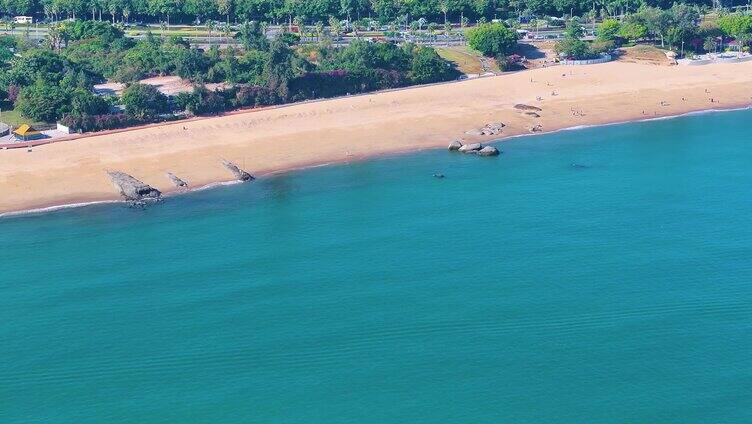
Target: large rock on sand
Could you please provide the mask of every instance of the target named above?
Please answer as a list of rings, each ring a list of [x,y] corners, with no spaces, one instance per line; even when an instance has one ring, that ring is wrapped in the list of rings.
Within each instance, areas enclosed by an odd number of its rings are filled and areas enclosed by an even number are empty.
[[[496,147],[492,146],[485,146],[480,150],[476,153],[480,156],[497,156],[501,153],[500,152]]]
[[[469,144],[463,145],[462,146],[458,148],[458,151],[465,153],[474,153],[482,149],[483,147],[481,143],[473,143]]]
[[[161,199],[161,192],[128,174],[117,171],[108,172],[108,175],[114,185],[119,191],[125,200],[132,202],[157,201]]]
[[[167,175],[168,179],[177,187],[182,188],[187,188],[188,186],[187,182],[178,177],[172,173],[168,172]]]
[[[516,104],[514,107],[515,109],[523,111],[528,111],[541,112],[542,110],[541,108],[529,105],[523,104]]]
[[[463,145],[460,141],[456,140],[454,141],[452,141],[448,147],[448,150],[451,151],[456,151],[460,149]]]
[[[505,124],[500,122],[490,123],[486,125],[482,130],[481,128],[481,134],[487,136],[492,136],[497,135],[502,133]]]
[[[243,170],[233,163],[223,159],[222,163],[228,170],[232,172],[236,179],[240,181],[251,181],[255,180],[255,177]]]

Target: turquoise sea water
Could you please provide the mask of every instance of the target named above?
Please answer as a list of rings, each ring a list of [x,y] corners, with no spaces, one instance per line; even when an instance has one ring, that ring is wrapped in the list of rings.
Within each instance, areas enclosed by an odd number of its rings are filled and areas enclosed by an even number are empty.
[[[570,131],[500,143],[501,158],[469,157],[440,150],[303,171],[174,198],[143,211],[109,204],[0,220],[0,423],[169,422],[394,423],[607,422],[752,423],[752,181],[751,110]]]

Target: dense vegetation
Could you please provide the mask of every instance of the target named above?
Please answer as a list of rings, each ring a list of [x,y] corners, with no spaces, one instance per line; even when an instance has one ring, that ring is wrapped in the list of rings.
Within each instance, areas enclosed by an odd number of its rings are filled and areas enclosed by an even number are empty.
[[[556,44],[555,49],[558,55],[562,58],[580,60],[597,58],[603,53],[613,48],[614,44],[613,40],[602,39],[596,42],[590,43],[586,42],[581,39],[585,32],[584,28],[580,23],[578,19],[572,19],[567,24],[564,35],[564,39]]]
[[[369,18],[377,20],[384,24],[401,21],[407,18],[413,21],[424,18],[430,21],[447,21],[458,22],[464,17],[475,21],[481,18],[488,20],[495,18],[505,19],[519,15],[541,14],[560,16],[564,14],[584,15],[594,10],[607,16],[636,11],[641,5],[666,9],[671,7],[673,0],[608,0],[596,2],[588,0],[182,0],[0,0],[0,13],[45,16],[58,20],[65,17],[82,17],[87,16],[107,19],[129,21],[137,20],[179,22],[187,23],[211,18],[230,22],[252,20],[272,22],[288,22],[296,18],[302,23],[328,22],[330,17],[354,21]],[[692,0],[687,4],[707,6],[715,4],[713,0]],[[746,0],[729,0],[723,2],[724,6],[748,4]]]
[[[47,46],[37,47],[16,45],[16,39],[0,38],[0,55],[12,48],[17,48],[19,55],[6,54],[0,78],[0,99],[13,104],[25,116],[35,120],[49,122],[60,120],[76,129],[85,131],[111,128],[171,118],[176,111],[194,114],[212,114],[235,108],[276,104],[450,80],[457,77],[457,71],[431,48],[409,44],[401,45],[355,40],[346,47],[335,47],[326,38],[317,44],[297,45],[295,37],[287,33],[269,42],[256,24],[246,24],[236,36],[244,47],[201,50],[176,37],[164,39],[150,35],[139,41],[124,38],[123,32],[107,23],[92,21],[76,21],[59,25],[49,37]],[[167,97],[152,86],[138,83],[139,79],[159,75],[177,75],[194,83],[197,87],[193,92]],[[92,92],[94,84],[111,79],[128,84],[120,99],[99,97]],[[221,90],[207,90],[204,83],[221,83]]]
[[[578,19],[573,19],[568,22],[564,40],[556,44],[555,48],[560,57],[575,59],[586,59],[596,57],[601,53],[610,50],[615,46],[645,41],[654,42],[669,49],[676,50],[681,54],[712,52],[720,50],[726,47],[725,43],[734,39],[740,50],[749,51],[752,38],[752,16],[739,13],[717,13],[701,14],[699,8],[684,4],[676,3],[666,9],[644,6],[627,15],[623,19],[609,18],[605,19],[597,26],[595,42],[588,43],[581,40],[584,30]]]
[[[582,18],[568,18],[564,39],[554,47],[561,58],[590,59],[619,45],[645,41],[677,50],[699,52],[720,50],[733,38],[746,50],[752,40],[752,16],[724,11],[711,13],[703,0],[680,3],[656,0],[586,2],[579,0],[138,0],[0,0],[1,13],[44,15],[59,22],[50,26],[46,44],[33,46],[25,37],[0,37],[0,107],[6,110],[12,106],[29,119],[50,122],[60,120],[81,131],[112,128],[174,117],[181,114],[212,114],[235,108],[269,105],[450,80],[458,73],[431,48],[408,43],[400,45],[354,39],[344,48],[333,44],[343,29],[342,17],[356,22],[355,27],[388,24],[387,35],[402,26],[434,33],[438,26],[430,22],[445,21],[444,32],[455,32],[449,22],[478,23],[464,32],[470,47],[488,56],[496,57],[501,69],[507,68],[517,44],[517,34],[512,24],[490,19],[515,17],[524,22],[534,14],[582,14]],[[243,23],[233,29],[223,28],[224,36],[237,38],[238,43],[224,49],[199,49],[177,36],[147,34],[139,41],[125,36],[123,25],[102,21],[103,12],[114,22],[140,19],[185,22],[213,19]],[[163,75],[177,75],[195,84],[194,91],[168,97],[149,85],[137,84],[141,79]],[[316,43],[299,43],[299,35],[285,30],[272,41],[267,38],[268,21],[316,25],[302,32],[315,35]],[[105,80],[125,83],[127,87],[120,98],[95,96],[92,86]],[[598,22],[596,41],[582,41],[586,26]],[[66,16],[94,19],[59,21]],[[532,19],[530,27],[537,27],[541,20]],[[205,88],[213,82],[218,89]]]

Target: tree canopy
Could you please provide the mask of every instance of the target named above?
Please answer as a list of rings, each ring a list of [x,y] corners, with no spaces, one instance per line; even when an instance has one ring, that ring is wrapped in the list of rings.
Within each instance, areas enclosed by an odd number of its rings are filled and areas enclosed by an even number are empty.
[[[517,35],[515,31],[500,23],[488,23],[472,28],[467,31],[467,36],[468,44],[473,48],[488,56],[502,56],[510,54],[516,45]]]

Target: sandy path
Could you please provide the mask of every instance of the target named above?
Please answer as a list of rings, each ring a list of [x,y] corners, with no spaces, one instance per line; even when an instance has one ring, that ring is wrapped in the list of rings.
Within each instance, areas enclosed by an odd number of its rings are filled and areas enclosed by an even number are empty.
[[[296,105],[288,107],[166,125],[36,147],[31,154],[23,149],[0,151],[0,213],[77,202],[116,199],[117,195],[105,174],[106,170],[119,170],[130,174],[164,191],[174,190],[165,174],[171,171],[195,187],[233,178],[219,163],[222,158],[231,160],[255,175],[316,164],[351,160],[389,153],[446,146],[453,139],[477,140],[485,137],[470,137],[464,132],[499,120],[507,124],[503,136],[527,133],[531,125],[540,124],[545,132],[580,125],[590,125],[680,114],[704,109],[741,107],[752,104],[752,63],[710,65],[701,67],[663,67],[616,62],[583,67],[552,67],[489,78]],[[542,107],[541,117],[536,119],[512,108],[517,102]]]

